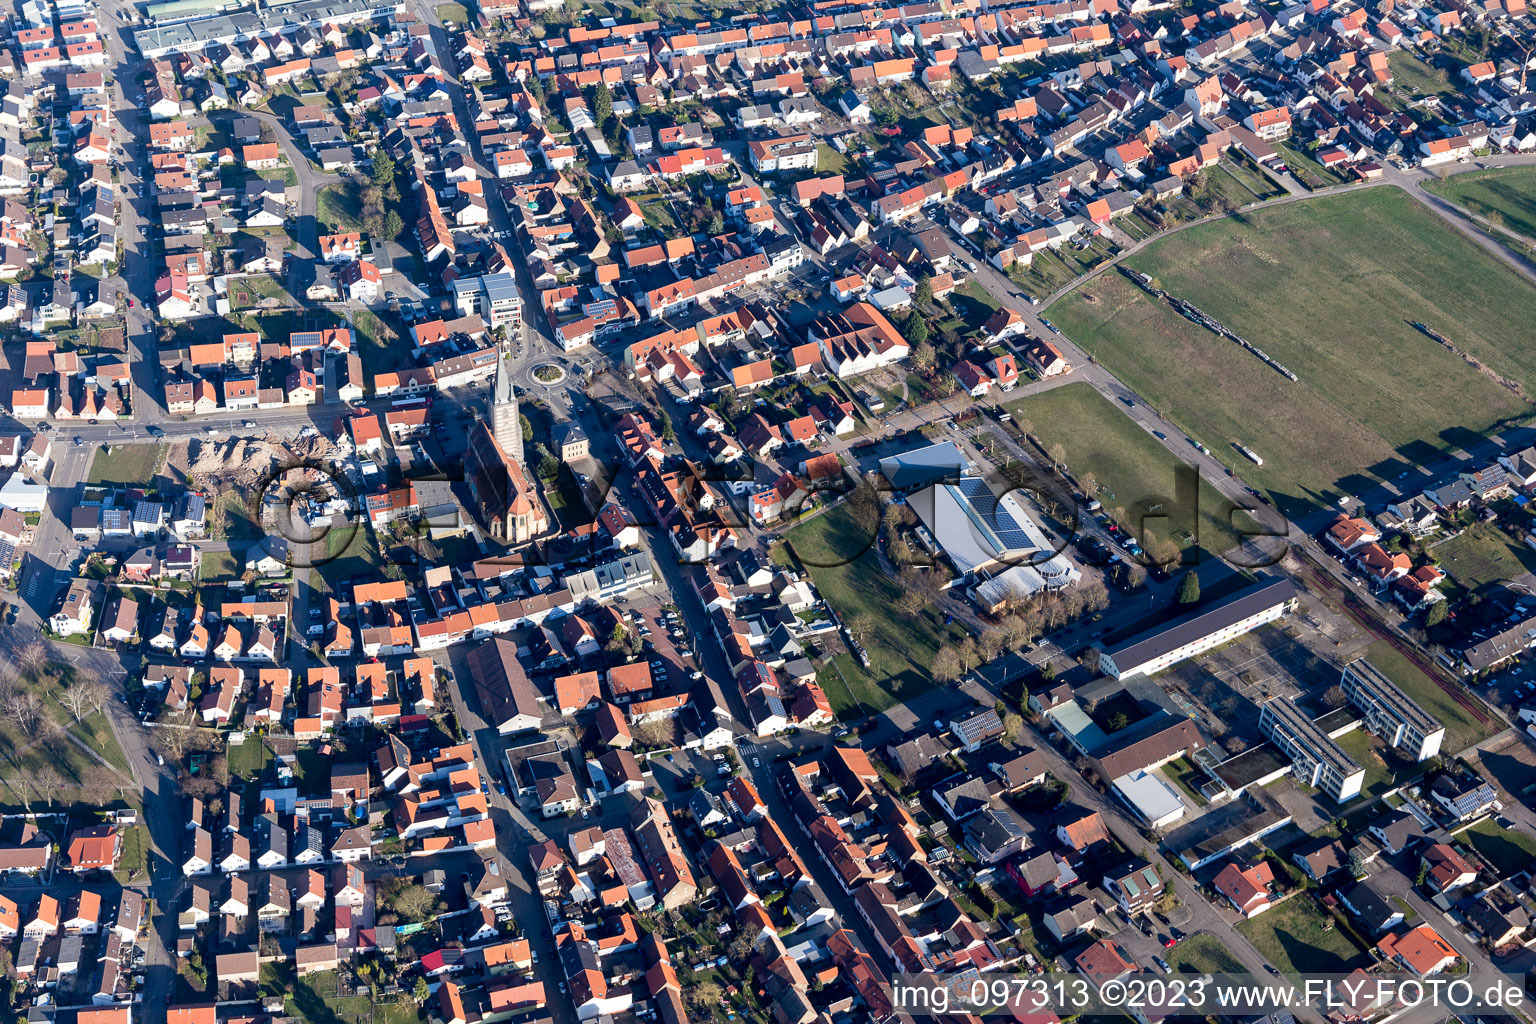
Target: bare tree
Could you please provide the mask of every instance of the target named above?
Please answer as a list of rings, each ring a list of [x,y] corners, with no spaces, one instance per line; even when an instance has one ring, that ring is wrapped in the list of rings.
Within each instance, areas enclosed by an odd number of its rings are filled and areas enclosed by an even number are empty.
[[[874,629],[877,624],[874,615],[867,613],[859,613],[848,618],[844,624],[846,631],[855,642],[862,646],[869,635]]]
[[[65,780],[54,768],[44,765],[30,773],[30,783],[35,793],[41,798],[46,800],[51,808],[58,797],[65,784]]]
[[[35,735],[40,724],[45,718],[42,699],[32,691],[13,689],[3,695],[0,711],[26,735],[30,737]]]
[[[991,662],[1001,655],[1007,647],[1006,639],[1000,630],[994,629],[987,629],[981,635],[977,644],[982,662]]]
[[[978,664],[980,660],[978,647],[974,639],[968,636],[955,648],[962,667],[962,672],[968,672]]]
[[[392,906],[402,919],[412,922],[424,920],[437,906],[437,897],[423,886],[413,884],[403,887],[388,898]]]
[[[47,649],[41,641],[33,641],[21,647],[16,656],[16,665],[22,673],[30,676],[36,674],[49,661]]]
[[[960,678],[964,671],[959,654],[950,645],[944,645],[935,653],[931,669],[933,677],[941,683],[947,683]]]
[[[634,741],[646,747],[651,748],[661,747],[670,745],[673,739],[671,722],[660,720],[648,720],[636,724],[631,727],[631,734]]]
[[[55,694],[56,700],[69,711],[77,722],[102,708],[108,699],[108,688],[98,681],[94,673],[87,670],[81,670],[76,673],[69,686]]]

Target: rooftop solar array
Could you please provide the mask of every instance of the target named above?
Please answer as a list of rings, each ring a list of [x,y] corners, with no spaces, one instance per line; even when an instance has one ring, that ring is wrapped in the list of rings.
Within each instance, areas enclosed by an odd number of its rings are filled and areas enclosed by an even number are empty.
[[[1036,547],[1030,536],[992,491],[985,479],[977,477],[966,477],[960,479],[956,484],[978,518],[993,534],[1004,552]]]

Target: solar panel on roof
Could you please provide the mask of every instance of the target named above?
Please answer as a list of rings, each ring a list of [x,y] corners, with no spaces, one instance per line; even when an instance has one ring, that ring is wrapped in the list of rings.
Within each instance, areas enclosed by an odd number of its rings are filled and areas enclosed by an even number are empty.
[[[1029,536],[1009,511],[1003,507],[984,479],[977,477],[967,477],[958,481],[961,492],[981,519],[993,532],[1004,549],[1014,550],[1033,546]]]

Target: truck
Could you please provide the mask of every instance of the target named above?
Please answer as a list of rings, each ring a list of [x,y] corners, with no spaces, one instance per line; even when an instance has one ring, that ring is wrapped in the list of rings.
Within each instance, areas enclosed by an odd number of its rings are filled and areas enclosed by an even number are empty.
[[[1263,458],[1250,448],[1243,444],[1239,443],[1234,443],[1234,448],[1242,455],[1258,466],[1263,466],[1264,462]]]

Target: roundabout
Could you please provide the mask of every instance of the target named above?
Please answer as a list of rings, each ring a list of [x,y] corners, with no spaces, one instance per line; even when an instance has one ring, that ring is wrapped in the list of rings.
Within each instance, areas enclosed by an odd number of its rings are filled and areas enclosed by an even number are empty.
[[[554,387],[564,382],[568,375],[566,370],[560,365],[552,363],[541,363],[532,367],[529,372],[530,383],[547,388]]]

